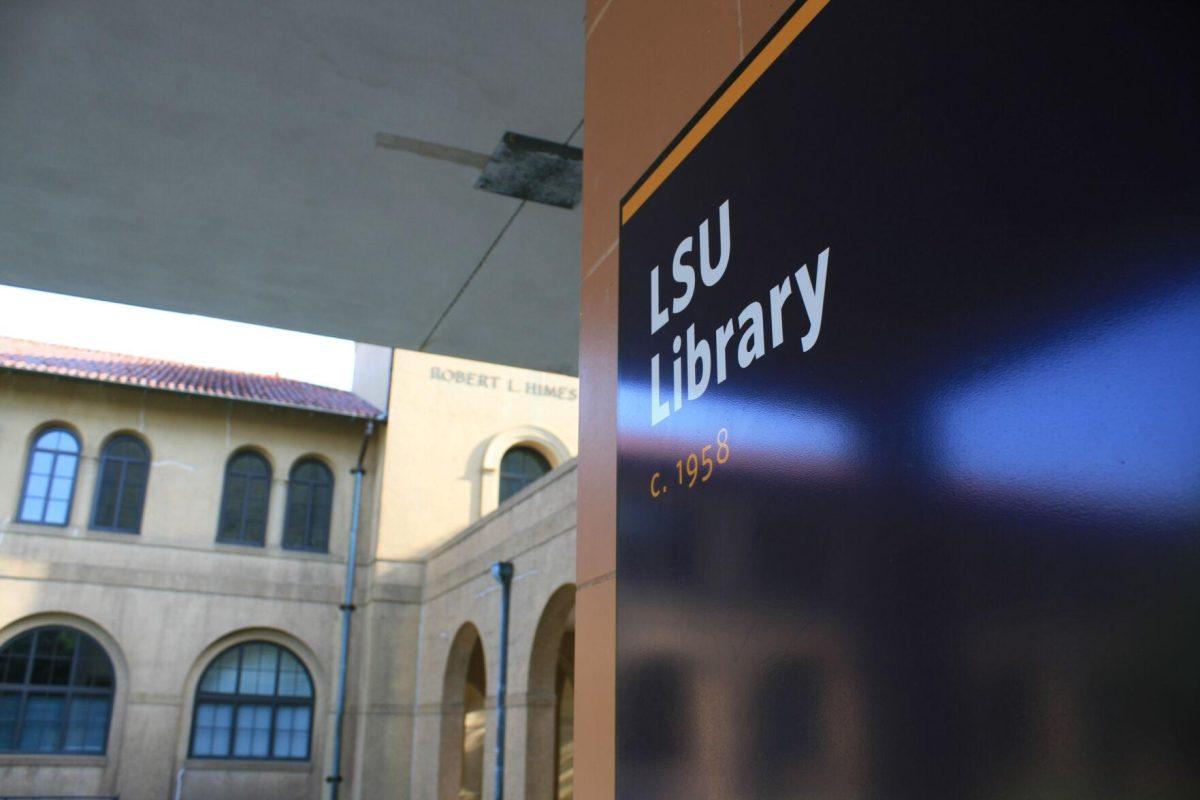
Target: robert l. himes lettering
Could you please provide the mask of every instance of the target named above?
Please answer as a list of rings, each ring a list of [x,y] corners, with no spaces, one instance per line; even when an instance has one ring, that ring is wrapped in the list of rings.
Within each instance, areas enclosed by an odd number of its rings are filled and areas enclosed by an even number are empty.
[[[572,386],[562,385],[555,385],[534,381],[526,381],[490,374],[457,369],[445,369],[435,366],[430,368],[430,378],[434,380],[468,386],[543,397],[550,397],[561,400],[574,401],[578,399],[578,389]]]
[[[817,257],[815,279],[806,264],[785,274],[780,283],[766,288],[765,302],[752,301],[712,332],[712,342],[702,333],[698,339],[694,323],[686,327],[686,353],[682,335],[674,335],[672,342],[672,396],[663,400],[660,354],[651,357],[651,426],[655,425],[684,406],[683,364],[686,363],[686,401],[698,400],[707,390],[714,370],[716,385],[725,382],[732,359],[728,349],[736,338],[736,364],[743,370],[767,354],[768,339],[772,350],[785,344],[788,325],[785,304],[798,291],[807,324],[799,340],[805,353],[815,345],[820,334],[830,250],[827,246]],[[732,248],[730,202],[726,199],[718,209],[719,247],[714,265],[709,218],[700,222],[696,238],[688,234],[675,248],[671,273],[676,289],[669,303],[661,299],[659,265],[650,270],[650,332],[653,337],[673,318],[685,312],[696,293],[716,288],[729,267]],[[800,320],[797,314],[791,313],[792,320]],[[693,260],[693,253],[698,253],[698,262]],[[768,319],[770,332],[768,337],[766,326]]]

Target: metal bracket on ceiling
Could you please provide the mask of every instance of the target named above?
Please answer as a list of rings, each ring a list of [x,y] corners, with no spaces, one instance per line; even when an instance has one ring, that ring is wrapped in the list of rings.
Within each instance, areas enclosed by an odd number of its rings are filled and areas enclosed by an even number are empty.
[[[476,183],[476,188],[524,200],[570,209],[575,207],[581,201],[582,181],[582,149],[508,131],[504,134]]]
[[[482,190],[523,200],[569,209],[576,207],[582,198],[582,149],[509,131],[504,134],[491,156],[473,151],[415,138],[382,132],[375,134],[375,146],[482,170],[474,186]]]

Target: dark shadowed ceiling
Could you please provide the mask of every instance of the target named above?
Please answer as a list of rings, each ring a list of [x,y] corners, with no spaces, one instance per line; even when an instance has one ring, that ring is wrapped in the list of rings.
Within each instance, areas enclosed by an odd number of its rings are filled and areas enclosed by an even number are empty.
[[[0,4],[0,283],[200,314],[568,373],[577,371],[579,213],[476,190],[479,167],[436,156],[438,147],[490,154],[507,130],[582,147],[583,3],[575,0],[360,0],[275,2],[154,0],[8,0]],[[435,156],[376,147],[375,134],[385,132],[429,143]]]

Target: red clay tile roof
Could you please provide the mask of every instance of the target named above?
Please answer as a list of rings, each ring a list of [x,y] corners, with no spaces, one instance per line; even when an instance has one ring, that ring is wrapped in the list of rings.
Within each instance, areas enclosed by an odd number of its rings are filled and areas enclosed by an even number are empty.
[[[372,419],[382,417],[381,411],[353,393],[280,377],[232,371],[127,355],[103,352],[0,336],[0,369],[9,369],[192,394],[289,407],[339,415]]]

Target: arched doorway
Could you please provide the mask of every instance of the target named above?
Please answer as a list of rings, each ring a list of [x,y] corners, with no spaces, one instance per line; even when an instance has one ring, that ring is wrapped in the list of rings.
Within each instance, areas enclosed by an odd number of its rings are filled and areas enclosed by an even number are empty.
[[[534,636],[529,675],[529,706],[526,781],[526,800],[573,800],[574,645],[575,585],[566,585],[559,588],[547,602]]]
[[[486,680],[482,646],[481,642],[477,637],[469,659],[464,691],[462,762],[459,793],[460,800],[479,800],[483,792],[483,769],[484,741],[486,730]]]
[[[442,724],[439,771],[439,800],[479,800],[483,793],[484,750],[486,731],[486,669],[482,641],[474,625],[466,622],[459,630],[450,647],[443,687]]]
[[[555,748],[556,764],[554,796],[559,800],[573,800],[573,770],[574,664],[575,639],[572,613],[571,627],[562,637],[557,670],[556,685],[556,735]]]

